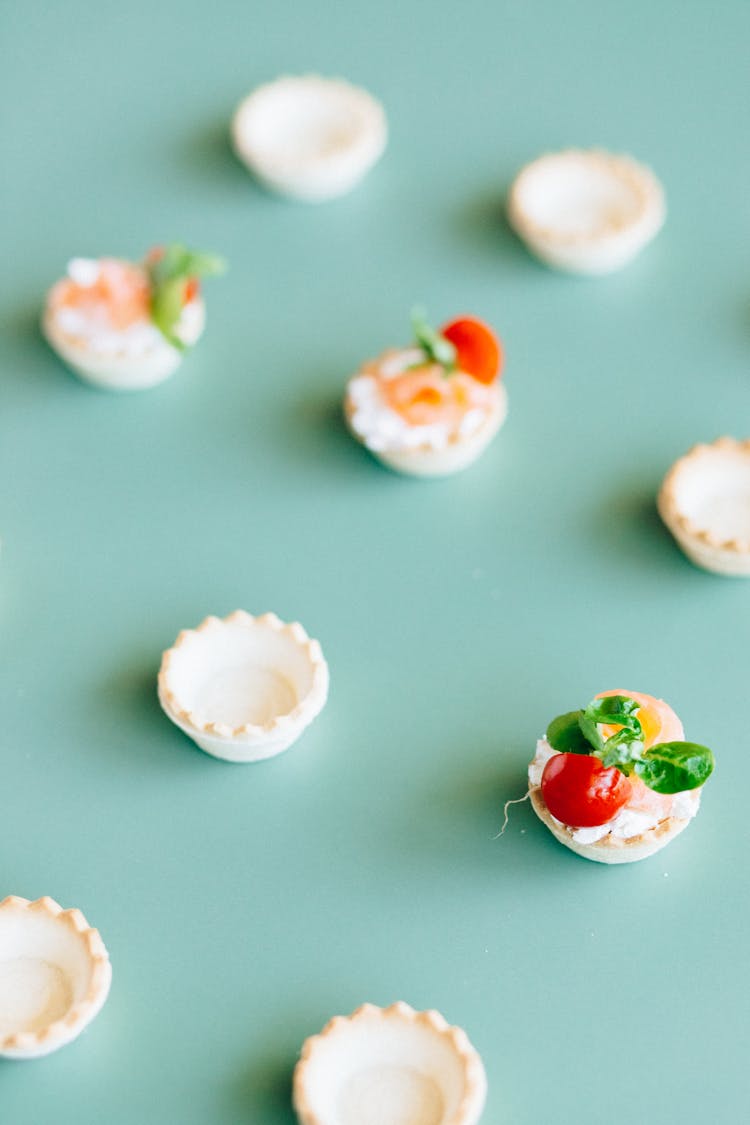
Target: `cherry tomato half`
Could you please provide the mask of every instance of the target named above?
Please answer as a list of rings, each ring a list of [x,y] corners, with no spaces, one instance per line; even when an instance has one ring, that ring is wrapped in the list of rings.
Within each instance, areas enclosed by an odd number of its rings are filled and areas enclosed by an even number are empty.
[[[491,328],[476,317],[462,317],[451,322],[440,329],[440,334],[451,342],[456,349],[458,367],[482,383],[491,384],[500,374],[503,356],[501,345]]]
[[[564,824],[573,827],[591,827],[603,825],[611,820],[630,798],[632,786],[628,778],[616,767],[605,767],[596,757],[571,753],[559,753],[549,759],[545,766],[541,781],[542,795],[550,813]]]

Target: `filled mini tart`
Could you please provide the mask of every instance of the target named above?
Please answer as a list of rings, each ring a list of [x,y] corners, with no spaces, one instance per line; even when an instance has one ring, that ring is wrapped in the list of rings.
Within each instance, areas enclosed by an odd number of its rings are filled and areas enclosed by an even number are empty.
[[[205,325],[205,308],[200,289],[200,279],[223,272],[225,265],[222,259],[175,243],[152,249],[141,264],[113,258],[90,259],[76,258],[68,262],[67,275],[55,284],[47,296],[42,327],[49,344],[72,369],[88,382],[115,390],[143,389],[160,383],[176,370],[185,351],[199,339]]]
[[[507,396],[500,379],[503,361],[502,346],[491,328],[475,317],[459,317],[435,331],[417,311],[412,317],[414,340],[408,347],[388,350],[363,366],[348,382],[345,400],[345,413],[350,432],[382,462],[399,471],[424,476],[449,474],[467,466],[480,455],[502,424],[507,412]]]
[[[558,840],[582,856],[605,863],[630,862],[653,854],[683,830],[698,811],[702,786],[714,770],[713,753],[705,746],[685,741],[682,724],[672,709],[663,701],[641,693],[615,690],[600,693],[583,709],[560,715],[551,722],[544,737],[538,741],[535,756],[528,768],[530,800],[535,811]]]

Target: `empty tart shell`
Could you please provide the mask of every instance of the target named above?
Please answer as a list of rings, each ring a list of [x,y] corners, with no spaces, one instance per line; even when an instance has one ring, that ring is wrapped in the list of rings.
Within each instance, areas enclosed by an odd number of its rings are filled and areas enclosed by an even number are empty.
[[[173,647],[164,653],[158,678],[158,696],[166,715],[205,751],[213,756],[235,762],[255,761],[274,756],[289,747],[322,709],[328,696],[329,671],[318,642],[310,638],[300,623],[286,624],[271,612],[257,618],[239,609],[224,619],[209,616],[195,629],[181,631]]]
[[[579,274],[605,274],[618,270],[629,262],[653,239],[663,224],[666,212],[663,188],[651,170],[626,155],[612,155],[602,150],[570,150],[544,155],[524,167],[515,179],[509,194],[508,213],[510,224],[532,252],[544,262],[558,269]]]
[[[111,967],[107,951],[97,930],[90,927],[82,913],[76,909],[65,910],[50,897],[34,901],[10,895],[0,902],[0,1056],[17,1059],[29,1059],[49,1054],[76,1038],[101,1009],[108,995],[111,979]]]
[[[260,181],[273,190],[308,202],[318,202],[345,194],[358,183],[382,155],[387,141],[387,125],[383,107],[366,91],[341,80],[309,75],[283,77],[256,89],[239,104],[232,121],[232,138],[236,153]]]
[[[486,1095],[486,1078],[481,1059],[462,1029],[450,1026],[437,1011],[417,1012],[402,1001],[384,1009],[366,1003],[348,1017],[334,1017],[319,1034],[306,1040],[294,1073],[293,1104],[301,1125],[476,1125],[483,1111]]]
[[[716,573],[732,576],[750,576],[750,441],[723,437],[710,444],[698,444],[670,468],[662,484],[658,497],[658,509],[662,519],[684,552],[697,566]]]

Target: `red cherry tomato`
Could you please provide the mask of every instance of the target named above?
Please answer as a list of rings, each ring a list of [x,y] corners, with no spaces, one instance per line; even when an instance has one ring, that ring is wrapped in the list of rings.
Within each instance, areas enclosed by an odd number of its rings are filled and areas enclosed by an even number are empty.
[[[483,321],[473,317],[462,317],[451,322],[440,329],[440,334],[451,342],[456,349],[458,367],[482,383],[491,384],[500,374],[503,357],[502,346],[494,333]]]
[[[611,820],[630,798],[632,786],[628,778],[616,767],[605,767],[596,757],[571,753],[558,753],[548,760],[543,771],[541,782],[542,795],[550,813],[563,823],[572,827],[591,827],[603,825]]]

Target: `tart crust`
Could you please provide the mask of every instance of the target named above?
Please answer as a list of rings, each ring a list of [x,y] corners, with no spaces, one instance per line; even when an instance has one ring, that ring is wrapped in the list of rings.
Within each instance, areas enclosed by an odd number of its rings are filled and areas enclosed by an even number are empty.
[[[597,275],[616,271],[633,259],[655,236],[663,224],[666,212],[663,188],[652,171],[628,156],[611,154],[601,150],[569,150],[543,155],[521,169],[510,190],[508,202],[508,217],[511,225],[533,253],[547,264],[568,272]],[[589,207],[589,221],[570,222],[570,211],[575,211],[579,219]],[[554,214],[551,200],[558,200],[558,218]]]
[[[0,904],[0,1024],[6,1032],[0,1039],[0,1056],[17,1059],[28,1059],[47,1055],[73,1040],[97,1014],[107,998],[111,981],[111,967],[107,951],[97,930],[90,927],[80,909],[65,910],[51,898],[45,897],[32,901],[16,896],[7,896]],[[13,1014],[13,1004],[21,1008]]]
[[[583,844],[575,840],[571,829],[551,816],[538,786],[531,786],[529,791],[531,804],[537,816],[549,829],[559,842],[584,858],[605,864],[619,864],[632,862],[646,858],[660,850],[685,829],[691,823],[689,819],[668,817],[644,833],[625,839],[621,839],[608,835],[593,843]]]
[[[363,1121],[390,1125],[391,1117],[382,1111],[383,1098],[403,1111],[402,1097],[408,1097],[409,1119],[421,1125],[477,1125],[486,1099],[486,1077],[481,1058],[462,1029],[450,1026],[436,1010],[418,1012],[402,1001],[383,1009],[366,1003],[348,1017],[334,1017],[319,1034],[305,1040],[293,1077],[293,1104],[301,1125],[359,1125]],[[368,1114],[370,1091],[375,1092],[381,1114]],[[396,1122],[406,1122],[406,1117],[398,1116]]]
[[[163,382],[173,374],[182,362],[183,353],[165,339],[159,342],[159,346],[137,357],[124,353],[114,353],[97,351],[85,342],[62,330],[48,300],[42,318],[42,333],[49,344],[68,367],[87,383],[107,390],[118,391],[136,391],[150,388]],[[201,297],[194,298],[190,320],[177,329],[187,346],[192,346],[201,337],[205,324],[205,305]]]
[[[209,615],[196,629],[182,630],[173,646],[163,654],[158,680],[158,696],[166,715],[204,750],[215,757],[234,762],[258,761],[273,756],[288,748],[326,705],[329,681],[328,668],[318,642],[310,638],[300,623],[285,624],[273,612],[256,617],[239,609],[223,619]]]
[[[657,504],[661,518],[683,551],[697,566],[715,573],[732,576],[750,576],[750,440],[739,440],[725,436],[709,444],[698,444],[671,466],[660,488]],[[703,519],[693,511],[692,498],[700,499],[704,510],[711,504],[715,509],[722,504],[722,532],[710,526],[710,519]]]
[[[304,76],[285,76],[257,88],[242,101],[234,114],[231,131],[234,148],[238,156],[261,182],[276,192],[308,202],[319,202],[346,194],[360,181],[381,156],[387,143],[387,123],[382,105],[365,90],[342,80],[308,75]]]
[[[500,382],[496,400],[488,407],[487,416],[480,426],[468,435],[450,437],[446,445],[441,448],[425,445],[401,449],[372,450],[364,446],[381,463],[398,472],[409,475],[425,477],[438,477],[447,476],[467,468],[479,458],[495,436],[505,421],[508,410],[507,390]],[[365,444],[353,425],[354,406],[347,393],[344,403],[344,416],[350,433],[361,444]]]

